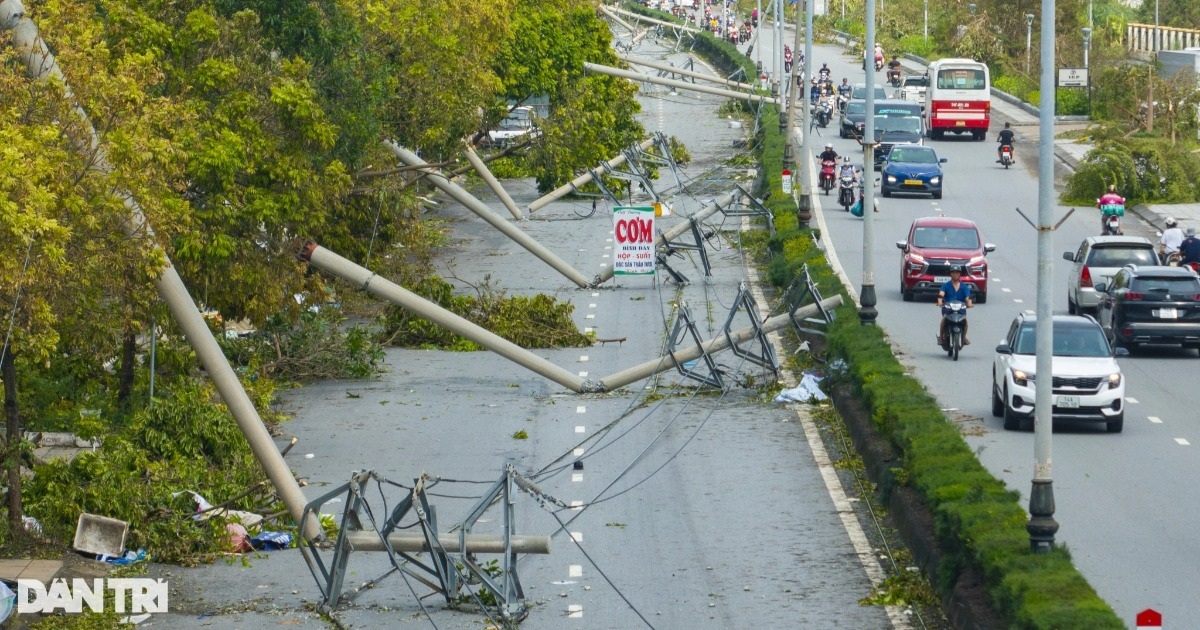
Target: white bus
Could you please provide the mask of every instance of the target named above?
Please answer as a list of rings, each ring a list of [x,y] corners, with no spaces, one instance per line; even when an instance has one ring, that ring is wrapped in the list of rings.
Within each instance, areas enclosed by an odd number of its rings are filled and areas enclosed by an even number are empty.
[[[928,85],[926,89],[924,113],[926,120],[926,127],[931,138],[940,139],[946,132],[971,133],[977,141],[985,139],[990,123],[990,73],[986,64],[969,59],[949,58],[935,61],[930,64],[927,71]]]

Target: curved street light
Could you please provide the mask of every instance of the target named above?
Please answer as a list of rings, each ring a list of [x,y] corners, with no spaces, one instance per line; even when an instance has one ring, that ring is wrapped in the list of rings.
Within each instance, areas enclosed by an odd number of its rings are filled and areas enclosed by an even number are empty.
[[[1025,19],[1027,23],[1027,45],[1026,73],[1030,73],[1031,55],[1031,42],[1032,26],[1035,16],[1032,14],[1025,14]]]

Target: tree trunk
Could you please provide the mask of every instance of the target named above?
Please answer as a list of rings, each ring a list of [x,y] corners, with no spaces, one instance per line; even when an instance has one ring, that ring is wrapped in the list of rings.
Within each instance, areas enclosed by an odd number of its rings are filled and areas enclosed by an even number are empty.
[[[128,328],[123,336],[121,363],[118,385],[117,398],[119,404],[127,404],[131,396],[135,375],[136,347],[136,334],[132,328]]]
[[[20,469],[22,459],[19,451],[22,438],[20,428],[17,398],[17,389],[15,365],[11,350],[3,349],[3,358],[0,362],[0,378],[2,378],[5,397],[4,405],[6,421],[7,448],[4,460],[8,481],[8,519],[10,536],[16,537],[23,530],[23,510],[22,506]]]
[[[1154,129],[1154,117],[1155,113],[1154,94],[1154,82],[1155,78],[1153,74],[1154,70],[1151,66],[1148,84],[1148,99],[1146,123],[1146,130],[1148,133],[1152,133]]]

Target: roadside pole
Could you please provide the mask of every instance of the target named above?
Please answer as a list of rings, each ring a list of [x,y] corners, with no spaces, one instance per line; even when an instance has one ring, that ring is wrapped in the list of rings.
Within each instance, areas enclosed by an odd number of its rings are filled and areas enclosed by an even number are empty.
[[[866,92],[866,111],[863,143],[864,157],[863,194],[862,198],[863,210],[863,271],[859,313],[860,323],[873,326],[878,316],[873,269],[873,221],[874,207],[874,154],[875,138],[874,115],[875,94],[874,89],[875,76],[874,49],[876,41],[875,24],[875,3],[869,0],[866,4],[866,39],[864,57]]]

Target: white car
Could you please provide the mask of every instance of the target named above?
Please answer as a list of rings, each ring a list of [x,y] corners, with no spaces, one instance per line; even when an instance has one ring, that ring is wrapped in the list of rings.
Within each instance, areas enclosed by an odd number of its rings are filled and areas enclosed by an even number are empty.
[[[1089,316],[1055,315],[1053,320],[1052,397],[1052,418],[1057,419],[1104,423],[1108,432],[1117,434],[1123,430],[1125,380],[1115,358],[1130,354],[1123,348],[1113,349],[1099,324]],[[994,417],[1003,417],[1005,430],[1018,430],[1024,420],[1033,418],[1036,392],[1036,316],[1022,313],[1015,318],[1003,343],[997,347],[993,366],[992,413]]]

